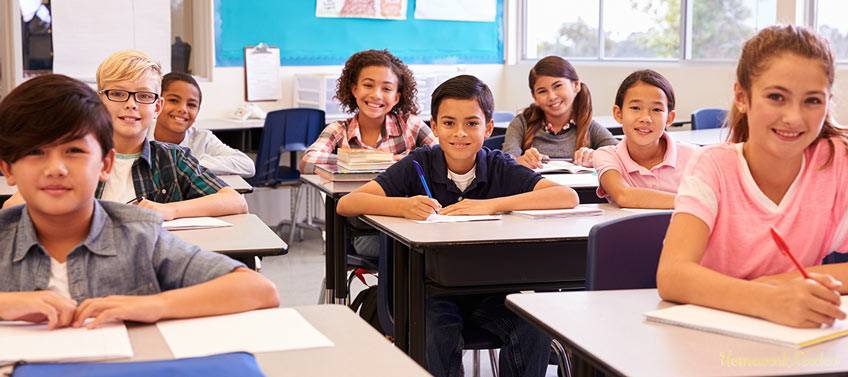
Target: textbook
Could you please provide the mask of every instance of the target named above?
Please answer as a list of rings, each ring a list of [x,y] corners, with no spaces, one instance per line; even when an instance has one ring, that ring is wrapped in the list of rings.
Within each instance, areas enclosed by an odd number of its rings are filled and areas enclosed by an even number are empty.
[[[604,210],[599,208],[579,205],[577,207],[569,209],[559,209],[537,210],[525,210],[513,211],[510,213],[534,218],[565,217],[580,215],[604,215]]]
[[[348,170],[335,165],[323,164],[315,165],[314,173],[326,179],[333,181],[369,181],[377,177],[384,169],[361,170],[357,171]]]
[[[393,165],[395,161],[391,161],[383,162],[352,162],[338,161],[337,166],[341,168],[345,169],[349,171],[365,171],[380,170],[384,170]]]
[[[570,162],[561,160],[552,160],[543,164],[543,168],[534,169],[534,171],[542,174],[555,173],[582,174],[590,174],[595,172],[595,169],[576,165]]]
[[[798,349],[848,335],[848,320],[836,320],[833,326],[814,329],[789,327],[758,318],[697,305],[687,304],[667,308],[644,313],[648,320],[726,335]],[[842,300],[841,310],[848,311],[848,300]]]
[[[339,162],[360,163],[368,163],[391,162],[394,160],[394,155],[390,152],[368,149],[341,148],[337,150],[337,159]]]

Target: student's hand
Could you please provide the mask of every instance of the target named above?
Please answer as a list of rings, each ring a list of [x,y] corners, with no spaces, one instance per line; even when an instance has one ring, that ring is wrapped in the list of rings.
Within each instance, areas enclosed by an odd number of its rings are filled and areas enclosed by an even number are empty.
[[[543,167],[541,160],[544,158],[548,158],[548,156],[540,153],[538,151],[534,146],[525,151],[523,155],[515,159],[520,164],[528,167],[532,169],[537,169]]]
[[[573,164],[575,165],[587,167],[593,167],[594,149],[584,147],[575,151],[574,156]]]
[[[77,328],[81,327],[87,318],[95,318],[85,327],[92,329],[105,321],[112,320],[126,320],[150,323],[156,322],[163,317],[166,311],[167,303],[160,295],[130,296],[113,295],[105,297],[89,299],[82,302],[76,311],[72,326]]]
[[[434,199],[424,196],[419,195],[419,196],[410,197],[403,201],[401,209],[404,217],[413,220],[425,220],[432,214],[438,212],[441,207],[440,203]]]
[[[832,325],[836,319],[846,319],[846,314],[839,309],[841,299],[837,290],[841,287],[842,283],[829,275],[810,273],[810,279],[804,279],[800,277],[789,279],[781,277],[758,279],[757,281],[770,285],[774,288],[773,294],[765,298],[766,303],[762,317],[773,322],[795,327],[815,328]]]
[[[161,215],[165,221],[172,220],[176,217],[176,210],[171,205],[156,202],[144,199],[136,205],[155,211]]]
[[[439,214],[444,215],[490,215],[499,211],[495,208],[493,200],[481,200],[465,199],[443,208],[439,211]]]
[[[74,318],[74,311],[77,305],[75,301],[51,291],[32,291],[28,292],[6,292],[0,293],[0,320],[16,320],[37,323],[47,321],[49,330],[68,326]]]

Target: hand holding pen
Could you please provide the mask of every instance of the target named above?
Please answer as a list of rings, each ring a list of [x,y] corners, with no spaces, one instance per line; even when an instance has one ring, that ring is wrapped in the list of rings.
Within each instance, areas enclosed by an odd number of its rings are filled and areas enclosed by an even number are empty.
[[[418,162],[413,159],[413,164],[416,170],[427,197],[420,195],[407,198],[403,202],[402,212],[405,218],[417,220],[423,220],[427,218],[433,213],[437,213],[441,206],[433,197],[424,177],[423,170]]]

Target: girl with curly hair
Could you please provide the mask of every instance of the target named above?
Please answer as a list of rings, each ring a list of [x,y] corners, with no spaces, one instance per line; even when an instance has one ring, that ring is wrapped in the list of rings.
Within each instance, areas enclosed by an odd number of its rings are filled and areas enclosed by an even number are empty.
[[[420,146],[436,144],[436,138],[426,124],[416,116],[418,112],[416,82],[410,69],[399,59],[386,50],[368,50],[356,53],[348,59],[338,81],[335,98],[339,100],[346,111],[355,114],[351,118],[328,125],[322,132],[317,141],[308,148],[301,161],[300,168],[304,173],[312,173],[315,164],[336,164],[336,149],[341,148],[363,148],[393,152],[398,160],[408,152]]]

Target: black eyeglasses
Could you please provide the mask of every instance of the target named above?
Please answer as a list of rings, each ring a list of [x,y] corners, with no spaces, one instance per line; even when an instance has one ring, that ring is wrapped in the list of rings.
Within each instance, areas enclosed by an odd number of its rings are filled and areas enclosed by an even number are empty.
[[[123,90],[112,89],[108,90],[102,90],[98,92],[106,95],[107,99],[114,102],[127,102],[131,94],[134,98],[135,102],[142,104],[154,104],[159,97],[159,94],[151,92],[142,91],[134,92]]]

